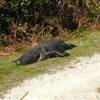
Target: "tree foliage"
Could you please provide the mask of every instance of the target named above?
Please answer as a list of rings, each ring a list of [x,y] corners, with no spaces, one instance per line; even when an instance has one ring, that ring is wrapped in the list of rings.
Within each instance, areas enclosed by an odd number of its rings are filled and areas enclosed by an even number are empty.
[[[1,0],[0,3],[0,33],[1,37],[5,36],[6,34],[8,41],[11,37],[15,41],[20,41],[24,39],[28,39],[29,36],[38,35],[46,35],[44,34],[49,33],[53,36],[59,35],[60,31],[66,29],[72,31],[78,28],[85,27],[89,26],[88,25],[90,23],[96,22],[94,21],[97,19],[98,19],[97,23],[98,22],[100,18],[100,4],[99,0]],[[86,25],[83,24],[88,24]]]

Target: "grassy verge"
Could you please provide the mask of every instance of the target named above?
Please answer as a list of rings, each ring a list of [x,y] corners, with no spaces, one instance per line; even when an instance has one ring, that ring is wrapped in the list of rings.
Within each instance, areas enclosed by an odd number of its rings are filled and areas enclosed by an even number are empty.
[[[63,64],[65,63],[63,62],[69,62],[70,59],[81,56],[88,56],[94,53],[95,52],[100,52],[100,31],[98,32],[93,32],[91,33],[87,32],[81,33],[85,35],[75,38],[74,38],[70,40],[67,41],[75,44],[78,46],[78,47],[72,50],[71,51],[71,55],[68,57],[64,57],[60,58],[60,57],[49,59],[46,60],[39,63],[37,63],[25,66],[18,66],[12,63],[11,61],[19,57],[20,55],[20,53],[17,53],[11,56],[0,59],[0,92],[4,91],[4,90],[8,89],[8,88],[18,84],[18,83],[26,78],[36,76],[40,74],[51,72],[52,72],[57,69],[61,69]]]

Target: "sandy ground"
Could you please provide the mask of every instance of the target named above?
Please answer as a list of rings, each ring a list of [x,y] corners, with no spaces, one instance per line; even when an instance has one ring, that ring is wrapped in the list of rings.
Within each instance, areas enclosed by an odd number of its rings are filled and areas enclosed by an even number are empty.
[[[80,57],[70,63],[70,66],[75,68],[66,68],[67,66],[66,64],[64,70],[57,71],[56,73],[52,74],[46,74],[39,76],[35,78],[25,80],[23,83],[18,86],[14,88],[13,88],[7,92],[4,96],[5,97],[0,99],[1,100],[100,100],[100,93],[97,92],[97,88],[100,87],[100,54],[96,54],[90,57]]]

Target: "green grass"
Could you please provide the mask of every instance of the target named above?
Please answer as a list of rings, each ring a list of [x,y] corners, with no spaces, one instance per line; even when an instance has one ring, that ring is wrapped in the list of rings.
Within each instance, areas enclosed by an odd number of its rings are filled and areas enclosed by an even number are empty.
[[[97,93],[100,93],[100,87],[98,88],[97,89]]]
[[[63,68],[62,65],[67,62],[69,62],[69,60],[74,59],[76,57],[83,56],[87,56],[91,55],[95,52],[100,52],[100,31],[98,32],[91,32],[93,33],[85,32],[81,34],[85,34],[81,36],[79,36],[79,37],[68,40],[68,42],[70,42],[76,44],[78,47],[74,49],[70,50],[71,51],[71,55],[68,57],[64,57],[60,58],[60,57],[49,59],[46,60],[38,63],[30,64],[32,65],[21,66],[21,65],[19,66],[12,63],[11,61],[18,58],[20,55],[20,53],[16,53],[13,55],[8,57],[2,58],[0,60],[0,92],[1,92],[15,85],[16,85],[23,80],[29,77],[32,77],[37,76],[44,73],[51,73],[56,71],[56,69],[61,70]]]

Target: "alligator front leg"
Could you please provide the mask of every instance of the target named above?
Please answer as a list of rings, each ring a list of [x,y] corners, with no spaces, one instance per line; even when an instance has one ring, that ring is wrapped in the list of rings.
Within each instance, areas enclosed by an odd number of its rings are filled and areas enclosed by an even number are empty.
[[[56,51],[52,51],[47,53],[47,57],[52,57],[61,56],[59,57],[68,56],[71,54],[69,52],[63,51],[65,52]]]

